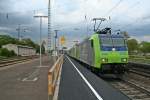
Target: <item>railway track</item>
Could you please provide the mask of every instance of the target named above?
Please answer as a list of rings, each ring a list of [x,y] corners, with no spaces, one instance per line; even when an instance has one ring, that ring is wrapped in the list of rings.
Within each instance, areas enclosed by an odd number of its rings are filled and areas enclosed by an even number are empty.
[[[150,100],[150,74],[142,72],[144,71],[142,70],[143,71],[137,70],[139,71],[135,70],[130,70],[129,73],[125,74],[124,78],[119,80],[113,79],[115,80],[105,80],[109,83],[114,87],[117,89],[118,89],[123,93],[133,100]]]
[[[150,91],[131,81],[127,80],[117,80],[109,82],[111,85],[117,89],[119,89],[119,90],[130,98],[132,99],[130,100],[150,100]]]
[[[29,57],[22,57],[16,58],[12,59],[14,58],[8,59],[1,59],[0,62],[0,67],[2,67],[15,64],[19,63],[30,60],[38,57],[36,56],[33,56]]]
[[[150,74],[149,74],[144,71],[136,70],[137,69],[133,69],[129,70],[129,73],[132,73],[140,75],[146,77],[150,77]],[[148,72],[148,71],[147,70],[147,72]],[[150,73],[150,72],[149,71],[149,73]]]
[[[134,73],[145,76],[150,77],[150,65],[149,64],[145,64],[133,63],[130,62],[128,65],[129,69],[130,67],[130,72]]]
[[[100,77],[103,78],[106,82],[107,82],[113,86],[115,88],[119,90],[123,93],[130,98],[132,99],[130,100],[150,100],[150,75],[149,71],[150,73],[149,69],[150,67],[147,67],[147,66],[143,68],[143,66],[137,68],[136,67],[132,67],[131,71],[130,69],[128,74],[127,72],[124,77],[125,78],[123,78],[119,80],[115,78]],[[97,76],[101,77],[99,75]]]

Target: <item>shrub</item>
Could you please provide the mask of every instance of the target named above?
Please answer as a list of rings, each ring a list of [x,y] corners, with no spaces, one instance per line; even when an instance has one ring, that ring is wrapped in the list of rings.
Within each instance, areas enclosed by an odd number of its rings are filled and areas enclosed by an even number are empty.
[[[144,57],[147,59],[150,59],[150,56],[148,55]]]
[[[12,50],[10,52],[10,56],[16,56],[15,52]]]
[[[15,52],[13,51],[9,51],[9,50],[5,48],[1,48],[0,51],[0,56],[10,57],[15,56],[16,56]]]

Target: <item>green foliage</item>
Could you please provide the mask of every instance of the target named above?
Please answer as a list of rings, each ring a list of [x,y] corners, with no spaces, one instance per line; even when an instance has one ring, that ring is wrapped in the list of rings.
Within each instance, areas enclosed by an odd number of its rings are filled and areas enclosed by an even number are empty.
[[[129,39],[127,42],[128,49],[129,53],[133,53],[133,52],[138,50],[138,43],[136,39]]]
[[[146,59],[150,59],[150,56],[146,55],[145,57]]]
[[[24,39],[20,41],[20,45],[25,45],[35,48],[36,46],[36,45],[31,39],[27,38],[28,39]]]
[[[128,50],[130,54],[134,54],[141,53],[142,55],[142,53],[148,58],[150,57],[145,55],[148,53],[150,53],[150,42],[143,41],[140,43],[138,43],[136,39],[130,39],[127,41],[128,49]]]
[[[41,46],[41,53],[44,54],[45,54],[45,50],[44,41]],[[40,46],[38,45],[36,45],[36,52],[39,53],[40,53]]]
[[[36,53],[40,53],[40,46],[38,45],[36,45],[35,49],[36,47]]]
[[[1,49],[2,45],[11,44],[23,45],[32,47],[36,49],[37,53],[39,53],[40,48],[38,44],[34,43],[31,39],[27,38],[28,39],[22,39],[20,42],[19,40],[8,35],[0,35],[0,47]],[[42,50],[43,54],[45,52],[45,48],[43,45]]]
[[[9,50],[5,48],[1,48],[0,51],[0,56],[10,57],[15,56],[16,56],[15,52],[13,51],[9,51]]]
[[[29,46],[35,48],[37,44],[36,44],[30,39],[29,38],[25,39],[24,39],[20,41],[18,39],[11,37],[8,35],[0,35],[0,47],[3,45],[9,44],[12,43],[10,44],[24,45]]]
[[[45,48],[43,43],[42,42],[41,48],[42,54],[45,54]]]
[[[17,56],[13,50],[11,50],[10,53],[11,56]]]
[[[145,54],[146,53],[150,53],[150,42],[146,42],[144,41],[140,43],[139,46],[140,51],[144,53]]]
[[[10,35],[0,35],[0,47],[1,49],[2,45],[5,45],[10,43],[14,44],[18,44],[18,40],[9,36]]]

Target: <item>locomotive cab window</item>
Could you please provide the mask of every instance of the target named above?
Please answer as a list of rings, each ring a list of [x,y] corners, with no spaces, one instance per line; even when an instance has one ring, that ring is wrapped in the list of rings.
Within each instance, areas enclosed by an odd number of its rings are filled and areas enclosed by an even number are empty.
[[[125,46],[125,42],[124,38],[113,38],[112,37],[114,46]]]
[[[102,46],[112,46],[112,42],[111,38],[107,37],[101,37],[100,39],[102,40],[100,41]]]

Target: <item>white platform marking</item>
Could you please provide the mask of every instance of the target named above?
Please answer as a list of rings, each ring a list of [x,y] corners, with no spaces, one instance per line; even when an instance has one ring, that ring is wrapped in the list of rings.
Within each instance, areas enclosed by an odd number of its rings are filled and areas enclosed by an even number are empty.
[[[47,68],[51,66],[49,66],[37,66],[37,68]]]
[[[23,83],[25,81],[33,81],[34,82],[38,80],[37,74],[38,76],[40,69],[37,69],[34,71],[28,76],[22,79]]]
[[[31,79],[25,78],[22,80],[23,82],[26,81],[33,81],[34,82],[38,80],[38,77],[33,78],[35,79]]]
[[[70,58],[66,56],[70,62],[79,74],[81,77],[85,82],[94,94],[97,98],[99,100],[104,100],[102,98],[92,86],[87,80],[84,76],[78,69],[70,59]]]

